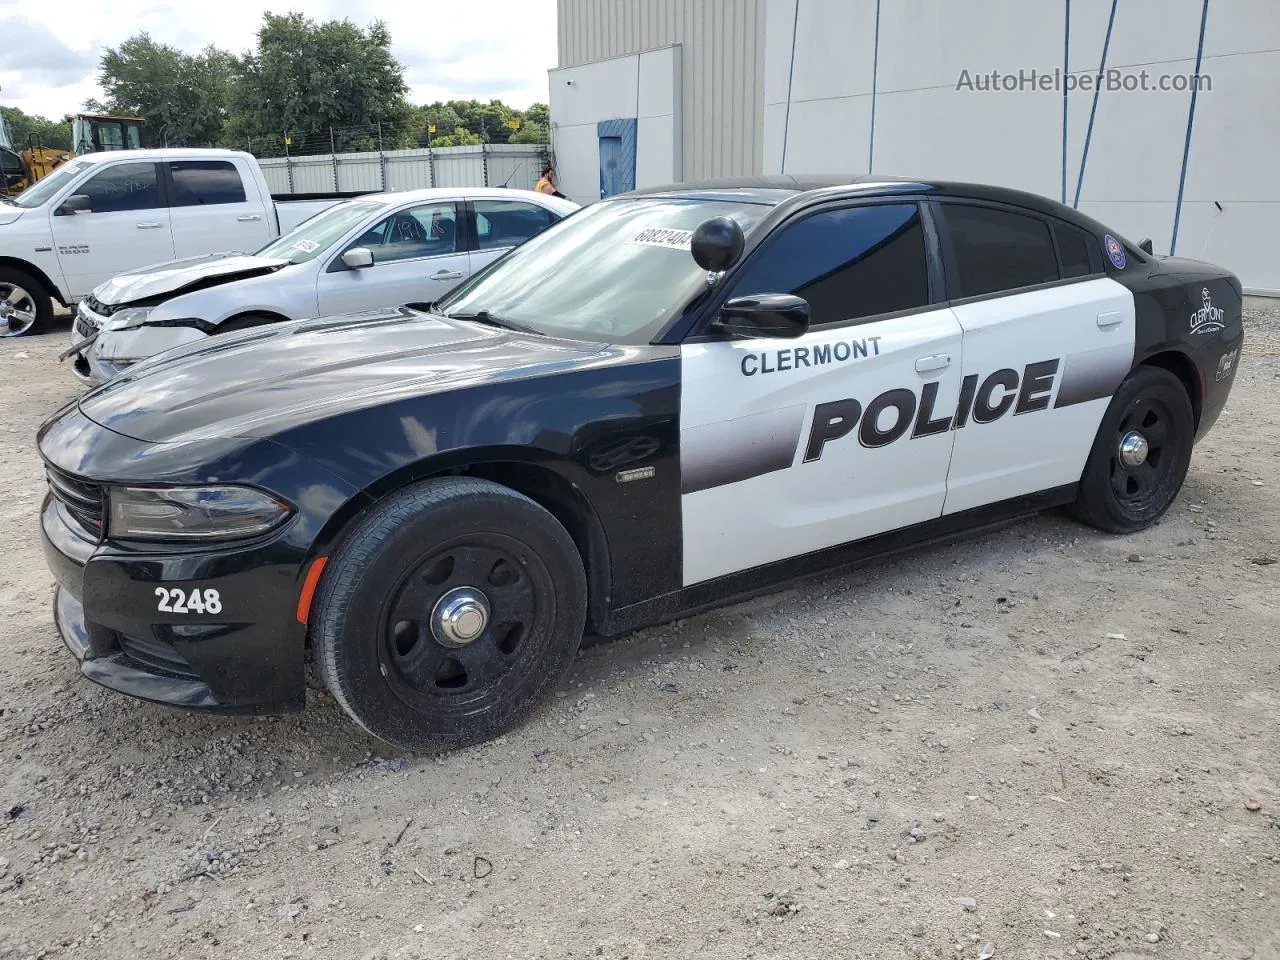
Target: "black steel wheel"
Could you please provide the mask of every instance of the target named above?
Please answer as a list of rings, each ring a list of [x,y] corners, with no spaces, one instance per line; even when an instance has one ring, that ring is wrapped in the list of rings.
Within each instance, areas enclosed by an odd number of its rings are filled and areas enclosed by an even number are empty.
[[[370,733],[401,747],[430,750],[449,749],[491,738],[521,720],[568,668],[580,642],[585,620],[585,574],[574,543],[554,517],[533,501],[499,484],[467,478],[448,478],[417,484],[387,499],[359,521],[325,571],[312,610],[312,634],[322,675],[339,704]]]
[[[1162,368],[1139,367],[1122,383],[1105,414],[1083,475],[1075,512],[1079,519],[1110,532],[1129,533],[1149,527],[1171,506],[1182,485],[1189,466],[1194,437],[1194,414],[1186,388],[1178,378]]]

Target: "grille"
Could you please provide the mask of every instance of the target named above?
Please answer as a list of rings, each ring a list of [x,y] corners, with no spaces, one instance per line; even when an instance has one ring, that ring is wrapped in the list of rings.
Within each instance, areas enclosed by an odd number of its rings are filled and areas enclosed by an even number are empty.
[[[123,634],[117,634],[117,639],[123,653],[146,670],[170,675],[186,679],[199,679],[199,675],[193,669],[189,663],[166,642],[154,639],[130,637]]]
[[[111,315],[117,307],[113,305],[104,304],[91,294],[83,301],[87,309],[93,313],[101,317],[106,317]]]
[[[102,489],[97,485],[80,480],[49,467],[46,474],[51,493],[81,529],[94,541],[100,540],[104,532],[104,499]]]

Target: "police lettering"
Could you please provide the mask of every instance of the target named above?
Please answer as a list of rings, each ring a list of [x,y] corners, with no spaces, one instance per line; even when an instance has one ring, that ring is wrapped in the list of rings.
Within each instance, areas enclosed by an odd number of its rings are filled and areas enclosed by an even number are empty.
[[[901,388],[888,390],[871,400],[864,410],[859,401],[851,398],[818,404],[815,408],[809,436],[805,444],[803,463],[821,459],[826,443],[849,436],[856,428],[859,441],[866,448],[878,448],[894,442],[910,431],[911,438],[935,435],[964,428],[968,423],[989,424],[1012,412],[1016,415],[1048,409],[1060,360],[1054,359],[1027,364],[1021,375],[1013,369],[1000,369],[984,378],[977,374],[966,375],[962,382],[954,415],[938,415],[937,406],[940,381],[924,384],[918,399],[913,389]]]
[[[740,368],[743,376],[753,376],[840,363],[880,354],[880,336],[872,336],[864,338],[837,341],[833,343],[799,346],[771,351],[744,354],[740,362]]]

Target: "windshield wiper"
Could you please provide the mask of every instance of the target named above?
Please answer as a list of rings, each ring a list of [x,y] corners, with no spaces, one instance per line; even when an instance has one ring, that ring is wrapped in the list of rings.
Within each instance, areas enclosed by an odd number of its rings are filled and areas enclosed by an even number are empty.
[[[443,315],[449,318],[475,322],[495,327],[524,333],[537,334],[537,330],[531,327],[513,320],[498,317],[485,310],[470,312],[459,312]]]

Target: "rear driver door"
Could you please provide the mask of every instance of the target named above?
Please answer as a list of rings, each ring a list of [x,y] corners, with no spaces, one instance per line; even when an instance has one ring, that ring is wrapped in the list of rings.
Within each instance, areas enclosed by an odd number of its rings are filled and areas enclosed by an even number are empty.
[[[940,517],[953,441],[952,420],[960,389],[962,330],[929,273],[928,235],[919,205],[911,200],[823,209],[785,225],[757,249],[733,280],[725,297],[790,292],[810,303],[811,328],[795,339],[720,339],[704,336],[682,346],[681,459],[684,585],[688,585]]]

